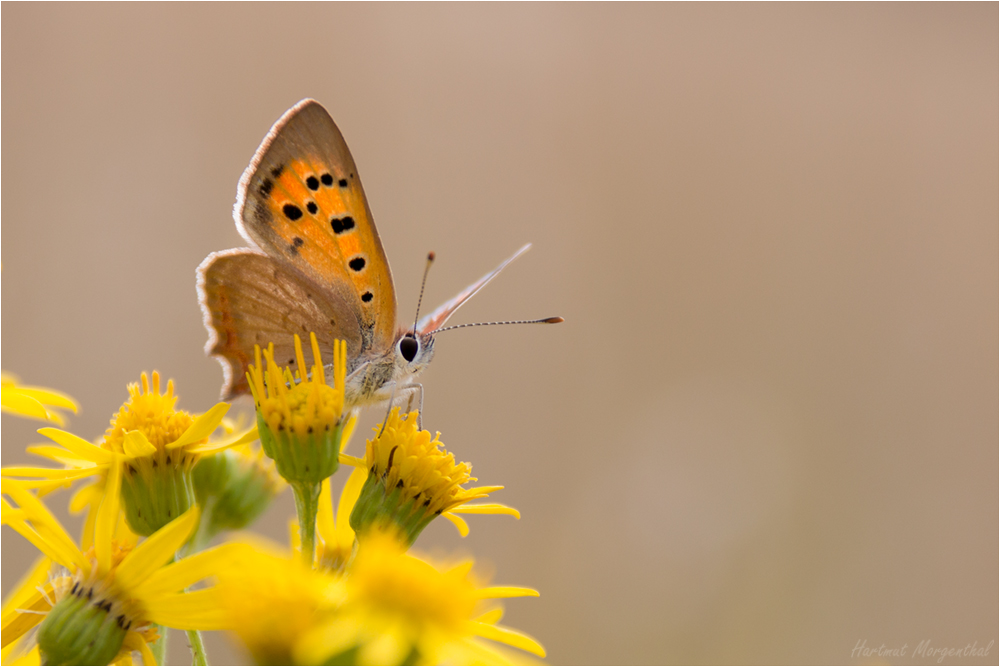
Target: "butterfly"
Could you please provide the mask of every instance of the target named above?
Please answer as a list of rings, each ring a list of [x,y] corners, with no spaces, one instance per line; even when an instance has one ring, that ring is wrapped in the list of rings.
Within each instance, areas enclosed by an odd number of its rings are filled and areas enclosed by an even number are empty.
[[[197,269],[199,299],[209,337],[205,352],[219,359],[224,371],[223,398],[230,399],[250,392],[245,373],[254,356],[254,346],[274,345],[276,362],[292,364],[294,360],[294,333],[305,339],[314,331],[321,349],[331,350],[336,339],[347,341],[346,408],[392,401],[394,394],[421,388],[412,381],[429,364],[434,354],[434,338],[456,310],[531,246],[526,245],[499,266],[409,328],[398,323],[392,275],[352,155],[331,116],[318,102],[306,98],[287,111],[271,128],[239,181],[234,217],[239,232],[252,246],[211,253]],[[564,321],[559,317],[511,323],[552,323]],[[307,365],[312,365],[311,351],[307,351]]]

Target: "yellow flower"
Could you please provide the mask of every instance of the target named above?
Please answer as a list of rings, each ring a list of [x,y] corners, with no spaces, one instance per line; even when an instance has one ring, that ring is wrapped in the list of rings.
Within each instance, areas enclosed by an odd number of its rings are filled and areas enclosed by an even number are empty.
[[[255,363],[249,367],[248,379],[257,410],[258,429],[265,453],[275,461],[279,473],[288,481],[318,484],[333,474],[337,469],[343,425],[344,389],[346,370],[346,341],[337,341],[334,346],[333,385],[327,385],[317,339],[314,333],[310,335],[314,365],[307,368],[299,335],[294,337],[298,373],[293,374],[290,368],[281,368],[275,361],[273,344],[262,354],[267,366],[266,372],[259,346],[255,346]]]
[[[342,605],[322,623],[305,632],[298,643],[295,657],[299,664],[438,664],[442,662],[492,664],[508,662],[505,654],[484,639],[498,642],[545,657],[544,649],[536,640],[518,631],[497,625],[501,612],[494,601],[501,598],[539,595],[535,590],[518,587],[479,587],[471,575],[472,561],[466,561],[447,569],[440,568],[430,562],[404,552],[405,547],[396,535],[374,531],[361,545],[345,576],[346,598]]]
[[[393,408],[383,428],[375,426],[377,437],[367,441],[365,458],[343,457],[350,463],[368,471],[368,477],[350,517],[351,526],[359,533],[372,527],[381,528],[396,526],[410,544],[436,516],[442,515],[454,523],[462,536],[468,535],[468,526],[458,514],[504,514],[520,518],[517,510],[498,503],[468,504],[473,500],[484,498],[503,486],[464,488],[463,484],[477,480],[471,476],[471,464],[456,463],[454,455],[445,450],[437,434],[432,440],[430,432],[417,429],[418,412],[412,412],[401,420],[398,408]]]
[[[299,637],[327,617],[343,600],[343,584],[339,579],[323,571],[311,570],[301,560],[282,556],[275,550],[262,547],[254,550],[247,549],[235,556],[219,574],[218,590],[226,618],[225,624],[249,650],[258,664],[291,664],[294,648]]]
[[[34,478],[28,485],[42,488],[95,475],[106,477],[113,462],[122,468],[123,482],[121,489],[123,504],[130,527],[138,534],[150,535],[187,510],[194,501],[190,472],[201,457],[256,438],[255,431],[211,443],[208,438],[219,425],[229,406],[221,402],[199,417],[176,409],[172,381],[168,382],[165,393],[160,393],[160,375],[154,371],[151,384],[145,373],[141,377],[141,383],[128,386],[130,397],[115,416],[100,445],[95,445],[71,433],[53,428],[43,428],[38,432],[59,444],[29,447],[30,451],[67,466],[62,470],[30,467],[3,468],[4,477]],[[92,500],[100,495],[90,494]]]
[[[71,411],[75,414],[78,410],[78,404],[69,396],[52,389],[20,385],[18,378],[12,374],[2,373],[0,377],[0,408],[4,412],[63,425],[65,420],[62,415],[53,408]]]
[[[21,483],[5,478],[1,490],[13,503],[2,500],[3,521],[65,570],[49,578],[48,582],[32,591],[23,591],[15,608],[5,608],[2,620],[3,646],[9,645],[40,623],[37,639],[41,659],[48,664],[103,664],[126,659],[133,649],[141,652],[146,665],[154,662],[147,644],[152,637],[149,626],[157,624],[184,629],[212,630],[222,628],[223,618],[214,587],[186,593],[184,589],[221,569],[232,557],[235,545],[226,545],[171,563],[198,523],[198,509],[192,508],[139,544],[127,539],[123,543],[113,539],[120,512],[118,488],[121,482],[121,466],[110,467],[108,487],[94,526],[93,547],[83,552],[39,499]]]
[[[348,421],[343,413],[346,370],[346,341],[334,341],[333,384],[328,386],[316,336],[311,332],[310,337],[313,365],[309,368],[305,362],[301,341],[295,334],[294,341],[298,373],[293,375],[290,368],[280,368],[274,358],[273,342],[263,354],[267,369],[265,373],[260,347],[255,345],[255,364],[250,366],[247,376],[256,404],[258,431],[264,452],[273,460],[280,475],[291,484],[296,504],[303,556],[308,564],[312,565],[315,555],[315,529],[321,483],[337,471],[345,427]]]

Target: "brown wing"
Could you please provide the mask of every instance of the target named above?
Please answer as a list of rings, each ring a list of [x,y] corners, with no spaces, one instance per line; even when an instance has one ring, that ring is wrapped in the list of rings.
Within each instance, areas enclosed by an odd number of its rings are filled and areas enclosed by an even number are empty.
[[[291,364],[294,357],[293,334],[297,333],[302,339],[307,364],[313,364],[308,340],[310,331],[316,333],[325,365],[332,362],[333,339],[346,339],[348,346],[348,359],[357,361],[361,348],[360,329],[353,306],[343,300],[329,297],[325,290],[277,261],[254,249],[241,248],[214,253],[208,256],[198,268],[198,292],[205,325],[210,334],[205,351],[219,359],[225,375],[222,395],[227,399],[249,392],[246,377],[247,365],[253,362],[255,343],[265,349],[272,341],[275,345],[275,359],[281,365]]]
[[[395,332],[396,304],[391,273],[350,152],[339,130],[326,110],[314,100],[303,100],[283,115],[265,138],[240,181],[234,215],[241,234],[248,240],[325,289],[335,301],[348,305],[357,313],[361,328],[362,350],[386,351],[392,346]]]

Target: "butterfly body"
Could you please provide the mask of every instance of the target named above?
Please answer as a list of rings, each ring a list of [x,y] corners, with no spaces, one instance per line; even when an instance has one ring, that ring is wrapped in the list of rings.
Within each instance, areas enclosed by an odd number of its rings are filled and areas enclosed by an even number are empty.
[[[345,403],[352,406],[361,406],[382,403],[391,399],[393,391],[411,384],[414,379],[426,368],[433,356],[434,336],[425,334],[414,339],[410,331],[401,331],[390,352],[378,358],[361,362],[360,366],[348,374],[345,384]],[[417,341],[418,349],[412,360],[407,360],[405,352],[400,349],[400,345],[407,337]]]
[[[294,333],[304,339],[315,332],[321,350],[332,350],[334,339],[346,340],[348,361],[345,400],[348,407],[382,403],[406,388],[434,357],[434,334],[464,302],[495,277],[508,263],[528,249],[527,245],[491,272],[409,328],[398,324],[392,275],[350,151],[332,118],[320,104],[307,98],[288,110],[269,131],[239,182],[234,216],[238,230],[252,246],[211,253],[198,268],[198,293],[209,338],[205,351],[220,360],[225,374],[223,394],[227,399],[249,392],[245,371],[254,358],[254,346],[275,345],[275,360],[290,366],[294,359]],[[306,350],[307,365],[312,365],[311,350]]]

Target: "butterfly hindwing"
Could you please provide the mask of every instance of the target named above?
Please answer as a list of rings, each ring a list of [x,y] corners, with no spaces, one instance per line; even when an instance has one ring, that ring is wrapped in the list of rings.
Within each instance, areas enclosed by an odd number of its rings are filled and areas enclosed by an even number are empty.
[[[198,269],[198,292],[210,338],[205,351],[221,360],[225,374],[224,397],[231,398],[249,391],[245,375],[248,364],[254,361],[254,344],[266,348],[272,341],[275,345],[275,361],[289,366],[294,358],[293,334],[298,334],[303,341],[307,365],[313,363],[308,341],[310,332],[316,332],[321,351],[332,351],[334,338],[348,341],[348,359],[357,359],[361,349],[361,340],[355,311],[350,303],[334,298],[310,280],[257,250],[244,248],[210,254]],[[323,359],[329,365],[333,357]]]
[[[314,100],[304,100],[283,115],[265,138],[240,181],[235,212],[237,225],[245,238],[325,289],[337,303],[346,304],[357,313],[362,352],[369,350],[384,352],[392,345],[395,332],[396,306],[392,276],[352,156],[339,130],[326,110]]]

